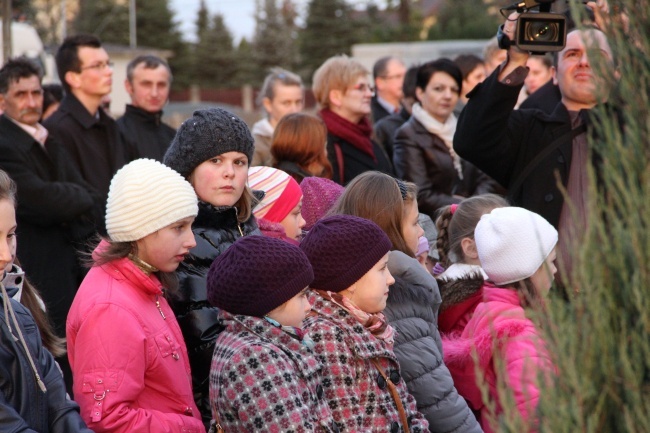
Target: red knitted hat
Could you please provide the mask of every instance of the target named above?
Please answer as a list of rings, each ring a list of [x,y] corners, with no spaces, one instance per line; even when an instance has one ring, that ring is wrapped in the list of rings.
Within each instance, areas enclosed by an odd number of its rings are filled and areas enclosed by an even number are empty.
[[[363,218],[349,215],[337,215],[322,219],[316,223],[300,244],[300,248],[304,251],[312,265],[314,276],[311,288],[339,292],[348,288],[366,274],[392,247],[391,241],[381,228],[371,221]]]
[[[308,259],[299,248],[282,240],[264,236],[246,236],[237,240],[223,253],[214,260],[207,275],[207,297],[210,304],[233,314],[261,317],[288,301],[311,283],[313,279],[313,271]]]
[[[263,166],[257,166],[249,168],[248,179],[249,187],[254,190],[259,190],[264,191],[265,196],[253,211],[256,218],[263,218],[269,221],[279,223],[294,209],[301,199],[303,195],[299,185],[293,178],[283,171],[271,167]]]

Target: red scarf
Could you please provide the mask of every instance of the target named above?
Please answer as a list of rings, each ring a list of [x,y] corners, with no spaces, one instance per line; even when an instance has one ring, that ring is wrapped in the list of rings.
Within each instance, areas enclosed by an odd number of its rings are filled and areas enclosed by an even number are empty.
[[[320,115],[326,125],[328,132],[333,135],[339,137],[349,143],[356,148],[372,157],[375,162],[377,161],[374,153],[373,144],[371,140],[372,127],[367,117],[363,117],[359,123],[353,123],[336,114],[328,109],[321,109]]]

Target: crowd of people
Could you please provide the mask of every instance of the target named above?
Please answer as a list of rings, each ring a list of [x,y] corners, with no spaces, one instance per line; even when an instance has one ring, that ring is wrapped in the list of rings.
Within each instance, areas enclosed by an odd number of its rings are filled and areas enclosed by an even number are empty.
[[[550,58],[488,44],[484,59],[471,55],[438,59],[407,67],[398,57],[381,57],[371,71],[344,54],[328,59],[315,71],[311,85],[319,108],[316,114],[304,113],[304,86],[297,74],[275,67],[265,80],[258,99],[267,116],[250,127],[233,113],[221,108],[199,109],[176,130],[161,121],[173,76],[166,61],[147,54],[128,64],[125,85],[132,102],[116,121],[102,107],[112,87],[112,63],[100,40],[90,35],[69,36],[58,49],[56,60],[63,93],[41,85],[40,69],[25,58],[10,59],[0,70],[0,263],[3,270],[0,318],[0,424],[9,431],[76,432],[497,432],[503,415],[516,413],[524,431],[535,431],[540,423],[536,410],[543,388],[557,376],[552,353],[528,311],[541,312],[559,267],[565,277],[572,271],[571,252],[589,218],[588,166],[593,162],[587,144],[592,108],[607,101],[609,84],[594,64],[613,66],[613,54],[602,29],[571,29],[563,49]],[[513,38],[516,14],[504,22],[503,35]]]

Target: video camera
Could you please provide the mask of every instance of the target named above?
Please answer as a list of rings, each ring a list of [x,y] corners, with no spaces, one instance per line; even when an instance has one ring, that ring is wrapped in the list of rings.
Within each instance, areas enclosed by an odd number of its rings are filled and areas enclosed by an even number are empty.
[[[507,49],[508,45],[513,43],[522,50],[531,52],[533,54],[542,54],[551,51],[561,51],[564,47],[566,42],[567,26],[566,17],[562,14],[550,13],[551,4],[556,0],[524,0],[502,9],[502,12],[515,10],[520,13],[517,22],[514,41],[505,41],[509,39],[500,31],[498,35],[500,48]],[[531,11],[537,7],[540,11]]]

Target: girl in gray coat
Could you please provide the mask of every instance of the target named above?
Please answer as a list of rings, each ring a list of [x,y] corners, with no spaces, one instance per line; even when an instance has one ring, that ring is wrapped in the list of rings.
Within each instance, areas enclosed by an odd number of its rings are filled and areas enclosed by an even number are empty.
[[[452,432],[461,433],[482,431],[473,414],[462,397],[457,393],[450,373],[443,361],[442,345],[437,326],[438,314],[441,298],[436,281],[418,262],[415,257],[420,236],[424,233],[418,222],[417,190],[414,184],[395,179],[379,172],[365,172],[350,183],[332,211],[333,214],[349,214],[369,219],[382,228],[392,242],[392,251],[389,257],[388,267],[396,281],[390,291],[384,313],[396,331],[394,350],[409,391],[416,399],[418,410],[427,418],[431,432],[445,433]]]

